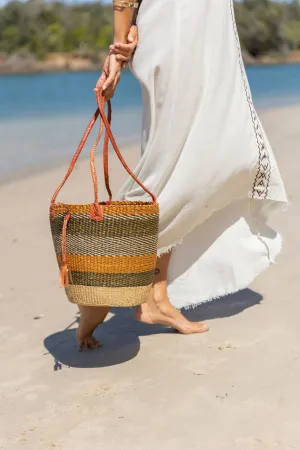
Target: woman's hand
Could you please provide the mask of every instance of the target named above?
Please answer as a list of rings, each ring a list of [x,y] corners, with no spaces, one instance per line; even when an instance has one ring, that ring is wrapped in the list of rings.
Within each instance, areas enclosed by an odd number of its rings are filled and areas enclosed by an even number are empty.
[[[114,94],[116,87],[120,80],[121,72],[123,64],[122,62],[117,60],[117,54],[111,53],[105,62],[107,66],[106,72],[107,74],[106,79],[102,86],[102,92],[106,100],[108,100],[112,98]],[[96,88],[100,88],[99,87],[97,82]]]
[[[109,47],[110,51],[115,53],[117,56],[117,60],[122,62],[126,64],[127,63],[131,60],[137,46],[138,42],[138,29],[135,25],[133,26],[132,26],[128,35],[128,43],[126,44],[119,43],[115,43]]]
[[[115,44],[110,47],[110,54],[105,60],[102,73],[96,85],[96,89],[102,90],[104,95],[107,100],[113,97],[115,89],[120,79],[121,71],[125,64],[131,59],[137,45],[138,41],[138,30],[136,26],[132,26],[128,35],[128,44]]]
[[[113,97],[115,89],[120,79],[122,67],[123,63],[116,59],[117,55],[112,53],[105,59],[103,68],[102,73],[96,84],[96,89],[100,90],[104,96],[106,100],[108,100]]]

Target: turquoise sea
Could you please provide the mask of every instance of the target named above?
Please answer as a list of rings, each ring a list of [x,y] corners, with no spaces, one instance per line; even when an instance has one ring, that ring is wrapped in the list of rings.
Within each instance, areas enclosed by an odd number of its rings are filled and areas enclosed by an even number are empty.
[[[61,73],[0,76],[0,180],[35,168],[68,160],[74,151],[87,123],[95,110],[95,103],[94,94],[92,90],[99,74],[95,72],[81,72],[77,73]],[[258,109],[278,107],[294,104],[300,104],[300,65],[251,67],[247,69],[248,76],[255,104]],[[141,123],[141,95],[139,85],[130,72],[124,72],[117,93],[113,101],[113,127],[118,140],[122,144],[138,142]]]

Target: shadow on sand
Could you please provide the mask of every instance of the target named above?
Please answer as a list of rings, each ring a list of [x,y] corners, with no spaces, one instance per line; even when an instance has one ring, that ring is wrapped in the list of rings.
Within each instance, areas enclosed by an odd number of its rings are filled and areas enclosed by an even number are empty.
[[[113,308],[111,311],[114,315],[100,326],[95,332],[95,337],[101,341],[104,347],[88,352],[79,352],[76,343],[76,329],[70,329],[70,327],[79,321],[79,317],[69,326],[63,331],[52,334],[45,339],[44,344],[47,350],[54,357],[54,370],[59,370],[63,365],[71,367],[84,368],[97,368],[110,366],[120,364],[128,361],[132,359],[138,354],[140,347],[140,336],[167,333],[174,333],[172,329],[165,328],[159,325],[148,325],[136,322],[133,317],[133,313],[131,309],[119,308]],[[234,316],[245,310],[258,304],[263,300],[261,295],[249,289],[246,289],[237,293],[200,305],[196,308],[183,312],[189,319],[194,321],[209,320]]]

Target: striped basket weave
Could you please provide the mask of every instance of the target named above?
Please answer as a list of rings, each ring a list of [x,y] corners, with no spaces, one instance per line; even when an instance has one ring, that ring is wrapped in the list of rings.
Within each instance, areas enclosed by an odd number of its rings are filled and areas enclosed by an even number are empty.
[[[98,108],[89,124],[70,165],[68,172],[53,196],[50,207],[50,221],[55,251],[60,269],[60,276],[61,286],[65,287],[68,298],[72,303],[89,306],[133,306],[144,303],[147,299],[153,282],[154,272],[156,263],[159,211],[155,196],[139,181],[126,164],[116,144],[110,129],[111,113],[111,107],[108,101],[108,120],[104,111],[104,100],[96,90]],[[99,115],[101,116],[99,133],[91,152],[90,162],[94,188],[94,203],[85,205],[72,205],[55,202],[61,189],[70,175],[89,134]],[[108,168],[108,145],[109,139],[122,164],[127,171],[134,179],[152,198],[151,202],[124,202],[113,201],[109,183]],[[98,198],[98,185],[94,162],[96,148],[102,134],[103,126],[106,130],[103,153],[104,163],[105,183],[109,197],[108,201],[99,203]]]

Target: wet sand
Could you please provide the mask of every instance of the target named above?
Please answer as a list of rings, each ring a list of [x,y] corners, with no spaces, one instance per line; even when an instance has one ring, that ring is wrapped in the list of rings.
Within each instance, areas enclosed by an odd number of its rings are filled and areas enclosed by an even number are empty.
[[[58,286],[58,273],[48,223],[49,199],[66,170],[66,165],[8,183],[0,187],[1,218],[0,223],[1,274],[0,279],[1,350],[0,395],[0,449],[57,450],[87,450],[94,449],[129,450],[287,450],[300,448],[300,413],[299,390],[300,366],[300,312],[299,293],[300,242],[298,235],[300,212],[299,154],[300,136],[299,126],[300,106],[262,112],[261,118],[274,148],[291,203],[287,212],[274,215],[271,224],[282,232],[285,247],[276,264],[263,274],[246,290],[204,305],[187,313],[192,320],[207,320],[212,328],[206,335],[182,336],[160,326],[151,327],[134,322],[132,310],[113,310],[107,320],[95,333],[104,346],[93,352],[79,353],[76,346],[75,333],[78,316],[76,307],[68,303],[63,292]],[[91,202],[92,187],[87,161],[82,161],[60,198],[76,202]],[[115,158],[110,157],[115,191],[126,175]],[[124,153],[130,166],[134,167],[138,159],[138,148],[128,148]]]

